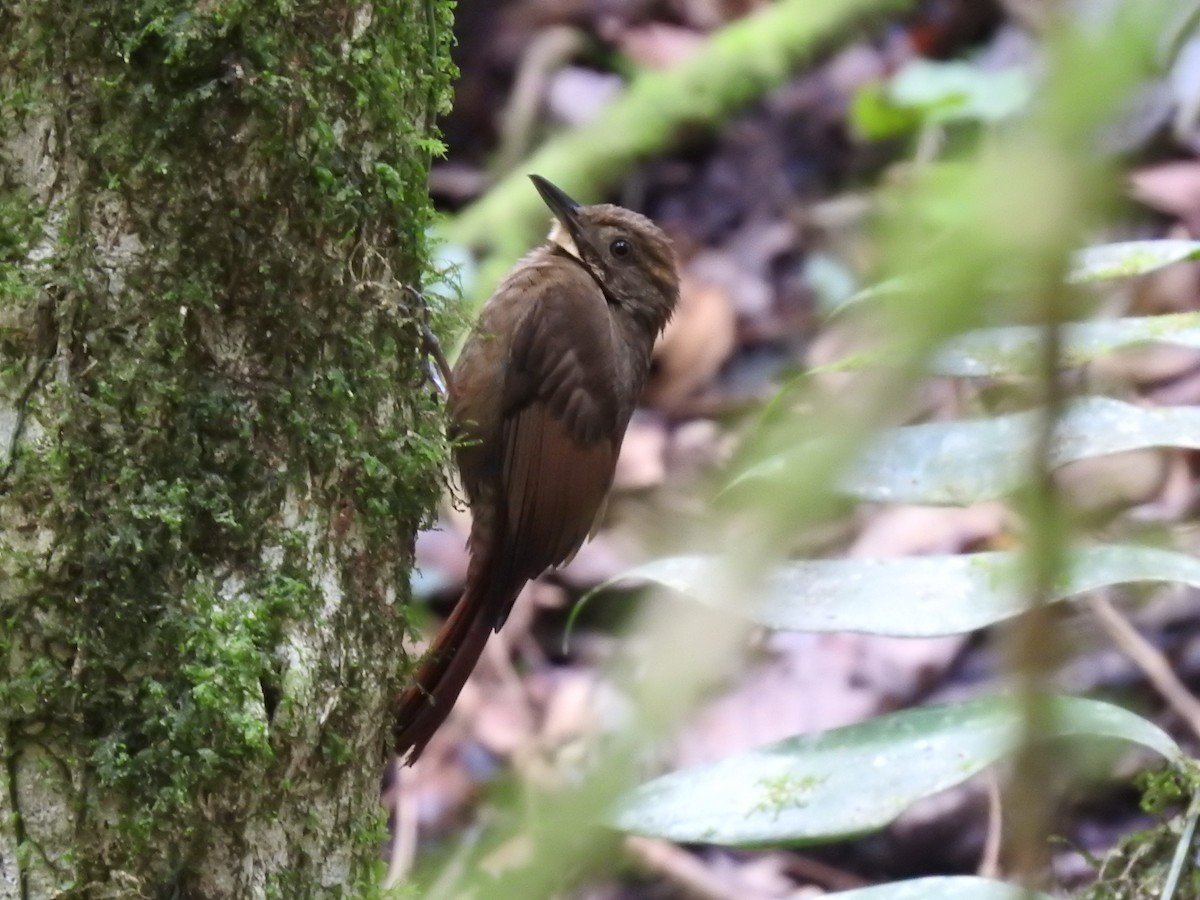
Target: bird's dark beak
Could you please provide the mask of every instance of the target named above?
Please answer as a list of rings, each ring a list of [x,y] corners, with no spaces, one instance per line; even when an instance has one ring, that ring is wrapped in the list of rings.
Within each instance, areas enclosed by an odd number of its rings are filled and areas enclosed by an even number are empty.
[[[582,244],[583,234],[578,214],[579,204],[559,188],[540,175],[530,174],[529,177],[545,203],[555,216],[562,224],[578,245]]]

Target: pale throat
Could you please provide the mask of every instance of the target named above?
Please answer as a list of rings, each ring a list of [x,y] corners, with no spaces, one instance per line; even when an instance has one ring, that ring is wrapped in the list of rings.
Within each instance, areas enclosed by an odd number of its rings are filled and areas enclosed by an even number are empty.
[[[576,258],[582,260],[579,250],[573,238],[568,230],[559,220],[555,219],[552,224],[548,237],[549,241],[555,244]]]

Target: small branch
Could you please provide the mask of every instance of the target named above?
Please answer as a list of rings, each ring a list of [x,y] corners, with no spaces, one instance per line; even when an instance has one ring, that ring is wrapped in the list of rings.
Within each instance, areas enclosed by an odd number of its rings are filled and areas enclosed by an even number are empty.
[[[702,862],[689,852],[665,840],[630,835],[624,842],[625,851],[648,871],[663,878],[678,888],[683,895],[694,900],[738,900],[741,896],[735,889],[719,880]]]
[[[984,848],[976,873],[982,877],[995,879],[1000,877],[1000,857],[1002,846],[1003,821],[1002,810],[1002,799],[998,779],[994,772],[989,772],[987,780],[988,808],[988,824]]]
[[[418,783],[419,759],[412,768],[400,765],[393,759],[389,764],[393,766],[395,778],[393,790],[394,802],[394,829],[392,849],[387,873],[384,883],[385,888],[390,888],[406,880],[411,872],[416,854],[418,830],[418,813],[415,790]]]
[[[911,0],[843,0],[814,3],[809,0],[780,0],[717,31],[692,57],[669,69],[638,73],[624,93],[591,122],[548,141],[517,169],[445,225],[441,236],[451,243],[494,254],[496,259],[480,272],[473,296],[487,296],[500,274],[528,247],[546,221],[546,210],[524,177],[527,172],[547,176],[580,202],[591,202],[640,159],[666,148],[684,126],[718,126],[735,110],[787,80],[799,65],[819,48],[828,45],[832,35],[868,13],[911,7]]]
[[[495,168],[501,174],[508,172],[526,156],[532,143],[538,116],[551,76],[587,46],[585,36],[577,29],[565,26],[547,28],[535,36],[522,57],[508,104],[501,114],[499,146]]]
[[[820,886],[832,892],[846,891],[867,886],[871,883],[857,875],[804,855],[796,853],[787,853],[784,860],[785,869],[789,874]]]
[[[1200,739],[1200,700],[1191,694],[1173,670],[1168,660],[1133,627],[1125,616],[1103,595],[1094,592],[1086,598],[1089,607],[1113,642],[1138,666],[1171,707],[1184,721],[1196,736]]]

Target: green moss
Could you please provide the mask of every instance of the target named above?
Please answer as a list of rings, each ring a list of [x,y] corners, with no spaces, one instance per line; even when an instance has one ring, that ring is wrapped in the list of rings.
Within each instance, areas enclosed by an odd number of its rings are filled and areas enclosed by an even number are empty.
[[[272,725],[288,681],[284,635],[314,618],[325,593],[324,569],[337,571],[348,651],[315,677],[344,681],[337,711],[322,730],[318,752],[334,771],[372,765],[356,739],[380,681],[396,684],[412,532],[436,502],[445,452],[439,404],[422,385],[416,311],[401,285],[421,282],[430,209],[424,187],[432,117],[448,93],[448,4],[213,3],[109,3],[25,3],[25,18],[0,19],[0,65],[15,73],[0,91],[0,121],[23,128],[47,115],[79,154],[71,204],[58,206],[53,251],[33,278],[29,249],[45,235],[46,200],[22,196],[0,205],[0,344],[5,404],[18,405],[41,437],[24,443],[0,486],[4,514],[32,523],[28,540],[0,546],[0,653],[9,670],[0,681],[0,726],[86,763],[87,780],[77,799],[81,828],[89,823],[95,797],[118,798],[126,837],[115,864],[178,884],[213,817],[197,813],[197,802],[220,804],[225,823],[251,813],[232,784],[283,782]],[[28,340],[39,333],[38,309],[51,309],[50,340]],[[360,809],[363,833],[376,834],[376,810]],[[76,73],[49,85],[40,79],[56,70]],[[317,527],[298,528],[287,519],[296,513]]]
[[[1143,810],[1161,818],[1158,825],[1126,835],[1108,852],[1103,860],[1091,860],[1098,871],[1096,882],[1080,893],[1080,900],[1157,900],[1162,894],[1166,880],[1176,857],[1186,816],[1195,814],[1189,807],[1200,793],[1200,767],[1190,760],[1147,772],[1139,777]],[[1173,895],[1179,897],[1200,897],[1200,871],[1185,861],[1183,873]]]

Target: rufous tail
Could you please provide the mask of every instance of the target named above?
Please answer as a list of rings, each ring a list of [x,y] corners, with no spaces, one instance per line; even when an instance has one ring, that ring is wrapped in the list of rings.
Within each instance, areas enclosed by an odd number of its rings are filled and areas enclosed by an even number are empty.
[[[395,752],[408,764],[415,762],[432,736],[447,718],[466,681],[479,659],[489,637],[513,602],[524,581],[501,576],[488,566],[471,566],[479,571],[470,573],[463,595],[440,630],[412,682],[399,699],[394,720]]]

